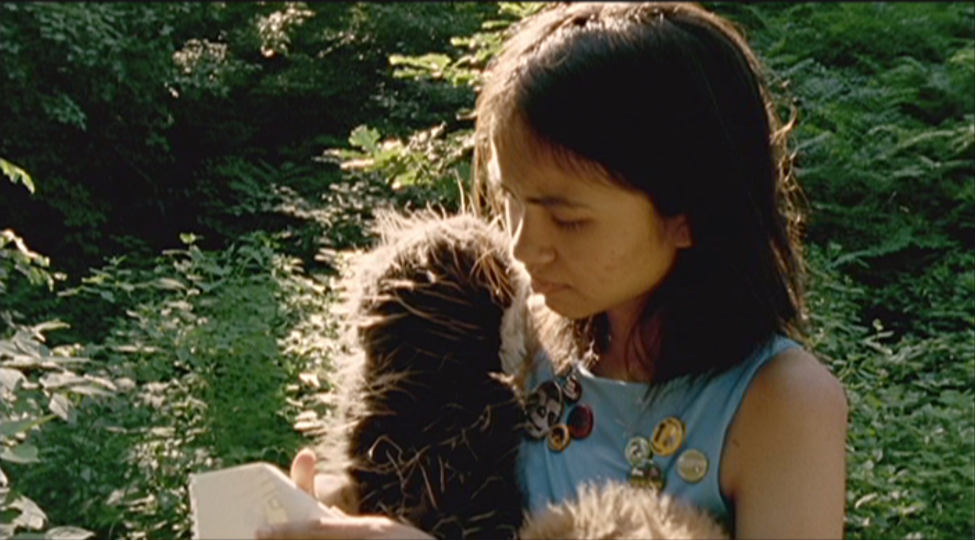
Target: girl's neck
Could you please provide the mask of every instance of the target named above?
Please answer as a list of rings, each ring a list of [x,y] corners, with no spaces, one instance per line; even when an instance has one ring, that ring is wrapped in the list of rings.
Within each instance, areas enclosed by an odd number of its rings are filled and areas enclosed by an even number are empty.
[[[657,349],[657,331],[659,327],[659,317],[653,317],[649,320],[641,320],[647,303],[647,298],[640,298],[606,312],[608,327],[608,341],[606,350],[600,353],[597,363],[593,370],[594,374],[601,377],[626,381],[648,382],[652,381],[654,353]],[[637,324],[638,332],[632,332]]]

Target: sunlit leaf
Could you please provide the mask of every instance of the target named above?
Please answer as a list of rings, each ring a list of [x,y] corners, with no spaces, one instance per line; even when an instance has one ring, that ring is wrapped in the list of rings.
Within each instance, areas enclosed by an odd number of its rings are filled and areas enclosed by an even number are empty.
[[[78,385],[70,387],[70,392],[88,396],[112,396],[113,393],[102,388],[91,385]]]
[[[80,528],[72,526],[63,526],[49,529],[45,532],[44,537],[45,539],[54,540],[68,540],[77,539],[81,540],[91,538],[94,534],[93,532]]]
[[[14,421],[4,420],[0,420],[0,435],[7,436],[12,436],[18,433],[23,432],[39,421],[36,419],[28,418],[22,420]]]
[[[39,381],[39,382],[43,388],[50,389],[58,388],[87,382],[86,378],[69,372],[57,372],[44,375]]]
[[[156,284],[160,289],[171,290],[181,290],[186,289],[186,286],[181,282],[175,279],[166,277],[163,277],[158,280]]]
[[[48,406],[50,411],[66,421],[72,420],[72,416],[69,414],[73,413],[70,401],[63,394],[55,393],[52,396]]]
[[[352,132],[349,138],[349,143],[353,146],[362,149],[366,152],[372,154],[378,150],[378,142],[380,138],[380,133],[375,129],[369,129],[366,125],[362,125],[355,128]]]
[[[38,462],[38,450],[34,445],[23,443],[13,447],[5,448],[0,454],[0,460],[21,464],[33,463]]]
[[[42,528],[47,520],[47,516],[39,506],[29,498],[22,496],[9,504],[9,508],[15,509],[21,511],[21,515],[11,522],[16,526],[37,530]]]
[[[10,162],[0,157],[0,170],[15,184],[20,183],[24,185],[32,194],[35,193],[35,187],[31,178],[27,172]]]
[[[13,391],[19,382],[27,380],[21,371],[9,368],[4,368],[0,367],[0,387],[5,390],[9,391]]]

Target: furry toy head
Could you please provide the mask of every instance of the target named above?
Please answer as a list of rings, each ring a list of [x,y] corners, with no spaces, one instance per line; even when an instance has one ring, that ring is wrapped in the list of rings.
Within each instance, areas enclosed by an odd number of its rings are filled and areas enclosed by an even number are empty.
[[[524,422],[523,410],[512,387],[504,377],[500,356],[504,310],[512,304],[507,243],[503,234],[469,215],[446,218],[424,215],[411,219],[386,216],[381,221],[382,246],[361,262],[369,280],[361,285],[354,309],[357,338],[365,357],[359,400],[363,409],[352,430],[348,450],[351,460],[348,470],[358,494],[360,512],[395,516],[439,537],[513,537],[522,523],[522,501],[517,483],[515,461]]]

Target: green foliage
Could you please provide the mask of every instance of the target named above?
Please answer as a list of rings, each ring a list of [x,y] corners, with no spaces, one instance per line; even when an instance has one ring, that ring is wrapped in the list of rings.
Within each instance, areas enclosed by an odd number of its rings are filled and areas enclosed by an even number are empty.
[[[280,167],[288,162],[307,168],[329,139],[343,138],[353,126],[366,122],[379,125],[387,132],[410,130],[454,110],[473,96],[467,89],[446,89],[394,78],[386,68],[389,52],[411,55],[447,40],[455,32],[476,31],[482,14],[495,8],[493,4],[405,4],[267,2],[247,3],[0,4],[0,46],[7,75],[0,83],[5,134],[0,137],[0,156],[14,156],[45,183],[35,199],[0,186],[0,216],[42,253],[56,254],[55,267],[78,277],[107,257],[124,253],[134,238],[144,242],[149,254],[171,246],[180,230],[202,231],[212,248],[223,247],[242,233],[242,221],[273,232],[281,227],[281,217],[270,213],[249,217],[213,212],[216,205],[238,196],[235,172],[224,178],[221,164],[247,162],[250,167]],[[259,175],[257,189],[266,190]]]
[[[297,350],[291,330],[320,310],[324,289],[302,275],[295,260],[278,255],[275,240],[265,234],[252,234],[219,253],[205,252],[193,244],[193,235],[185,235],[186,249],[167,251],[152,270],[130,269],[118,262],[97,271],[68,293],[75,302],[119,304],[126,307],[125,316],[114,322],[112,333],[102,344],[89,345],[84,352],[123,384],[115,396],[79,405],[80,416],[73,426],[61,426],[40,435],[47,460],[23,474],[33,498],[63,520],[82,522],[102,536],[134,538],[187,537],[190,529],[186,485],[188,473],[263,459],[286,466],[303,441],[291,426],[306,405],[305,390],[295,384],[301,374],[323,360],[308,347]]]
[[[877,320],[870,327],[859,324],[859,308],[868,295],[849,278],[839,274],[831,260],[833,255],[813,245],[808,253],[813,273],[809,298],[811,306],[811,346],[841,380],[848,392],[850,416],[848,459],[846,536],[853,539],[904,538],[966,538],[974,531],[974,424],[974,333],[972,326],[933,337],[906,335],[891,343],[892,334]]]
[[[115,383],[109,378],[79,372],[90,360],[76,355],[76,348],[64,347],[51,349],[46,347],[44,333],[63,327],[61,322],[48,322],[31,326],[16,324],[8,316],[6,338],[0,341],[0,464],[11,472],[10,479],[0,468],[0,536],[7,537],[29,535],[30,531],[39,532],[48,538],[86,538],[92,535],[90,531],[68,526],[50,528],[48,516],[23,490],[31,484],[24,482],[23,468],[37,468],[46,449],[38,442],[41,426],[55,419],[74,424],[77,420],[76,407],[79,402],[112,394],[116,389]]]
[[[343,170],[374,175],[388,184],[394,191],[409,190],[407,197],[439,206],[454,211],[459,208],[469,182],[471,153],[473,147],[472,130],[455,131],[443,137],[447,125],[443,123],[433,128],[415,132],[408,139],[406,143],[398,139],[392,139],[381,142],[379,131],[363,126],[358,127],[350,134],[349,143],[356,149],[330,150],[326,155],[339,161]]]
[[[454,211],[462,207],[471,177],[470,165],[473,146],[473,129],[469,126],[448,128],[448,124],[442,121],[436,126],[415,131],[403,142],[397,137],[380,142],[381,132],[364,125],[357,126],[351,133],[348,142],[354,149],[329,149],[326,156],[337,158],[343,170],[360,171],[377,176],[390,184],[394,190],[410,187],[414,189],[412,196]],[[389,56],[389,64],[395,67],[394,77],[419,81],[437,81],[454,87],[463,86],[476,90],[480,87],[482,74],[489,60],[501,49],[507,30],[513,23],[542,9],[546,3],[499,3],[496,18],[481,22],[481,31],[465,37],[452,37],[450,43],[455,48],[456,60],[444,53],[430,53],[412,56],[393,54]],[[455,121],[471,121],[471,106],[455,113]]]
[[[36,191],[31,177],[22,169],[10,162],[0,157],[0,169],[9,180],[15,184],[19,182],[25,186],[32,195]]]
[[[799,159],[799,178],[810,206],[808,241],[824,246],[834,244],[847,255],[834,262],[860,284],[876,291],[867,301],[866,319],[881,318],[899,332],[923,331],[917,325],[925,324],[927,333],[957,329],[962,321],[973,320],[959,307],[973,299],[974,177],[974,75],[973,7],[963,4],[797,4],[785,9],[773,5],[724,6],[733,16],[754,22],[748,35],[771,70],[776,89],[784,85],[799,101],[800,122],[795,138]]]
[[[45,285],[49,291],[53,291],[55,280],[64,279],[64,275],[60,273],[50,273],[47,269],[51,263],[48,258],[30,250],[22,239],[10,229],[0,231],[0,296],[6,292],[7,284],[11,277],[10,271],[15,270],[26,278],[31,285]]]

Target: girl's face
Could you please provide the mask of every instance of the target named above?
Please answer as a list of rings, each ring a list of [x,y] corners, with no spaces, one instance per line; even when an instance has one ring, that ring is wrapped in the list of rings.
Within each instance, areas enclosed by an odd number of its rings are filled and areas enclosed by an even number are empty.
[[[493,146],[493,158],[489,173],[505,194],[505,201],[514,257],[525,266],[532,279],[532,290],[544,297],[548,308],[566,317],[577,319],[643,302],[668,273],[679,249],[691,245],[684,216],[663,218],[646,195],[618,187],[598,171],[562,166],[546,153],[499,153]]]

